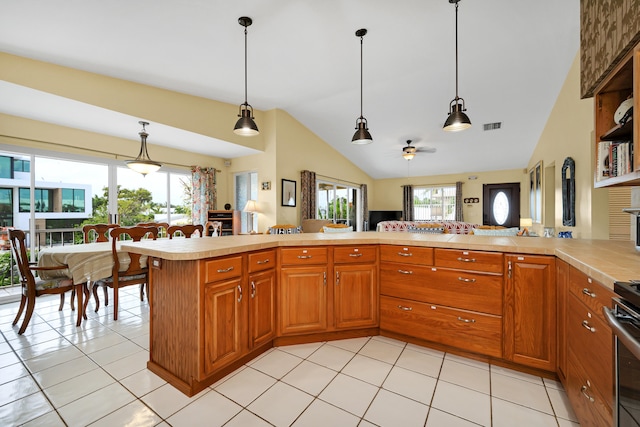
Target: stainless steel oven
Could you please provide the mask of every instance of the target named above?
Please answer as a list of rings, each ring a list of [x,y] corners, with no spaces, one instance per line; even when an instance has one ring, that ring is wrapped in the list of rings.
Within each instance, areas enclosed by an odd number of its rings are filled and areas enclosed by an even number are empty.
[[[640,427],[640,292],[638,283],[616,282],[613,289],[620,297],[614,299],[615,304],[613,310],[604,307],[604,314],[615,335],[615,392],[614,425],[620,427]]]

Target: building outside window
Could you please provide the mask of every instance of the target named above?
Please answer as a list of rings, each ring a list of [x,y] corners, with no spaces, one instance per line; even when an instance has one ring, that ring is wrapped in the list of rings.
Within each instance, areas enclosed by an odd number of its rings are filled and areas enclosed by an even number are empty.
[[[54,212],[53,207],[53,190],[51,189],[35,188],[34,203],[35,212]],[[19,188],[19,212],[30,212],[30,188]]]
[[[455,184],[454,186],[417,187],[413,189],[414,205],[414,219],[417,221],[434,220],[455,220],[456,192]]]

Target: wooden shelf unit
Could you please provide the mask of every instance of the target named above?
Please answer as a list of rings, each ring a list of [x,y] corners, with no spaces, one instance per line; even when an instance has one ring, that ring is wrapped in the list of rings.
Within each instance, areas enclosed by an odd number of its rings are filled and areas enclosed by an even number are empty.
[[[614,186],[640,186],[640,123],[638,119],[640,114],[640,42],[625,57],[621,62],[597,88],[595,92],[595,130],[596,140],[594,148],[595,152],[594,187],[598,188]],[[598,179],[599,145],[603,141],[630,141],[633,155],[630,173],[611,177]],[[632,118],[623,126],[617,125],[614,121],[614,114],[620,103],[632,95],[634,107]]]
[[[236,210],[209,210],[208,213],[208,221],[218,221],[222,222],[222,230],[221,235],[235,235],[240,234],[241,227],[240,216],[240,211]]]

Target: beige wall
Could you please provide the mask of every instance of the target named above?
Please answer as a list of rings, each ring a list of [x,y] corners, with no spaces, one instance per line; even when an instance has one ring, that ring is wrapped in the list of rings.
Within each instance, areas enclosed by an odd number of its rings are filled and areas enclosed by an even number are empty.
[[[545,203],[553,205],[553,209],[546,209],[542,225],[555,226],[556,232],[564,230],[571,231],[576,238],[608,239],[608,189],[593,189],[594,165],[593,151],[594,141],[594,107],[593,98],[580,99],[580,78],[579,55],[576,55],[568,75],[529,162],[528,169],[542,160],[544,168],[553,168],[553,174],[545,177],[554,181],[545,186]],[[576,170],[576,227],[566,227],[562,225],[562,166],[567,157],[574,158]],[[536,231],[540,231],[541,225]]]
[[[450,184],[459,180],[463,182],[463,197],[479,197],[480,203],[464,206],[464,220],[475,223],[482,223],[482,185],[488,183],[521,182],[521,210],[524,216],[528,209],[528,175],[525,169],[396,179],[374,180],[282,109],[255,113],[261,132],[258,137],[244,138],[234,135],[228,117],[236,117],[237,106],[183,94],[0,53],[0,79],[142,117],[261,150],[260,154],[233,159],[228,167],[224,165],[224,159],[185,152],[153,145],[151,137],[149,148],[154,160],[184,167],[194,164],[216,167],[222,171],[218,183],[219,209],[227,202],[233,203],[234,186],[233,173],[253,171],[258,173],[258,182],[271,181],[271,190],[259,190],[259,230],[263,231],[270,225],[277,223],[299,224],[300,172],[306,169],[316,172],[319,177],[337,178],[354,186],[364,183],[369,187],[369,207],[373,210],[400,210],[402,205],[401,185],[408,183],[416,185]],[[593,190],[593,99],[579,100],[579,63],[577,55],[529,163],[527,170],[541,160],[547,173],[545,180],[546,202],[543,225],[555,226],[562,231],[561,169],[565,158],[570,155],[576,162],[576,200],[577,226],[571,229],[578,238],[608,238],[607,189]],[[135,157],[139,147],[132,147],[132,141],[0,114],[0,143],[123,159]],[[282,178],[297,181],[297,208],[279,206]],[[468,180],[471,175],[477,176],[477,180]]]
[[[527,176],[523,169],[475,173],[470,173],[415,177],[409,178],[383,179],[375,181],[375,197],[370,199],[370,210],[402,210],[402,186],[410,184],[416,186],[426,186],[446,184],[453,184],[458,181],[463,182],[462,190],[463,198],[480,198],[480,203],[463,205],[463,217],[464,221],[476,224],[482,224],[482,199],[483,184],[508,183],[521,182],[521,211],[526,213],[524,202]],[[477,179],[468,179],[474,175]]]

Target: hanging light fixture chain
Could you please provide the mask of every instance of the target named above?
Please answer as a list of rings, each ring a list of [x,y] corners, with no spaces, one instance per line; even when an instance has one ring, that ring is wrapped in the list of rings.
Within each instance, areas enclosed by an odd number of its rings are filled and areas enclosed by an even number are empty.
[[[455,99],[457,100],[459,99],[458,92],[458,1],[456,1],[455,6],[455,65],[456,69],[455,86]]]
[[[361,116],[359,117],[363,118],[363,39],[364,35],[361,35],[360,39],[361,49],[361,53],[360,57],[361,61],[360,68],[361,76],[360,74],[361,98]]]

